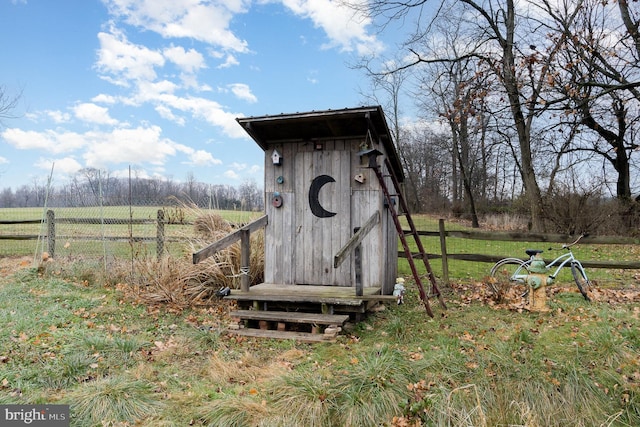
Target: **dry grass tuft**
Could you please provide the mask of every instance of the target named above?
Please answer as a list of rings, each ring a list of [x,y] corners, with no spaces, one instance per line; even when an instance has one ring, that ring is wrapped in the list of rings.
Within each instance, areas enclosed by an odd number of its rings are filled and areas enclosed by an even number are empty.
[[[137,260],[138,264],[136,270],[139,274],[142,287],[138,290],[138,298],[146,303],[167,305],[183,308],[194,305],[210,303],[217,298],[215,292],[221,288],[228,287],[234,289],[239,288],[243,272],[240,265],[241,253],[240,243],[236,242],[203,261],[194,265],[189,256],[181,257],[165,257],[159,260],[151,259]],[[194,222],[194,236],[189,236],[186,252],[191,254],[228,235],[233,229],[230,223],[217,214],[209,212],[200,211]],[[260,283],[264,276],[264,233],[261,231],[252,233],[250,240],[250,285]],[[195,208],[191,208],[191,215],[195,215]]]
[[[213,213],[208,214],[201,214],[197,216],[194,222],[194,229],[196,236],[209,241],[214,241],[224,236],[232,231],[233,227],[224,219],[220,215]]]
[[[215,384],[236,384],[241,385],[263,381],[283,375],[287,368],[281,364],[263,360],[256,355],[251,353],[245,353],[237,359],[226,358],[221,353],[215,353],[210,357],[202,375],[211,379],[211,382]]]

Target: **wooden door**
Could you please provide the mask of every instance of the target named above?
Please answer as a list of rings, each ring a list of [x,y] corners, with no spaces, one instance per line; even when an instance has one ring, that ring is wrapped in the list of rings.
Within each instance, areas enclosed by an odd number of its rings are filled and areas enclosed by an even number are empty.
[[[352,234],[350,216],[350,151],[325,151],[299,152],[295,156],[296,196],[294,259],[295,257],[294,275],[296,284],[351,286],[351,262],[347,260],[337,269],[333,267],[333,258],[349,239]]]

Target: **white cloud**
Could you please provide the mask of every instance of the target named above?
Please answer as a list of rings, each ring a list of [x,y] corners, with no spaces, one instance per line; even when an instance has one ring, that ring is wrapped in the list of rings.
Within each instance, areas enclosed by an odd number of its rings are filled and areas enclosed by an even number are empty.
[[[92,143],[88,145],[83,157],[88,167],[102,168],[121,163],[136,164],[149,163],[159,165],[164,163],[169,156],[173,156],[176,152],[175,143],[167,139],[161,137],[161,130],[157,125],[148,127],[139,127],[131,129],[115,129],[108,133],[100,133],[98,138],[94,137]]]
[[[4,158],[5,157],[0,156],[0,164],[5,164],[9,163],[8,159]]]
[[[55,175],[63,174],[70,175],[77,173],[81,168],[82,170],[82,165],[78,161],[72,157],[67,157],[59,159],[49,159],[41,158],[37,160],[34,164],[34,166],[40,169],[47,171],[51,171],[53,166],[53,171]]]
[[[258,101],[256,96],[252,93],[250,87],[246,84],[238,83],[228,85],[228,86],[233,94],[238,98],[246,101],[250,103],[254,103]]]
[[[245,163],[232,162],[230,166],[234,169],[240,171],[246,170],[249,166]]]
[[[194,150],[189,157],[190,157],[190,164],[198,166],[203,166],[218,165],[223,164],[221,160],[214,158],[212,154],[206,151],[202,150]]]
[[[74,151],[83,148],[86,143],[86,136],[73,132],[65,132],[59,133],[55,131],[49,130],[43,132],[31,131],[25,131],[21,129],[13,128],[5,130],[2,135],[6,142],[18,149],[27,150],[37,150],[55,153],[61,153]]]
[[[356,50],[358,54],[362,55],[380,52],[383,48],[382,43],[373,35],[368,34],[367,27],[372,23],[371,18],[346,6],[335,0],[282,0],[283,5],[290,9],[293,13],[304,18],[311,19],[316,27],[322,28],[331,41],[323,47],[327,48],[338,47],[345,51],[351,51]]]
[[[191,74],[196,72],[203,68],[206,68],[206,64],[203,55],[194,49],[189,49],[187,52],[182,46],[173,46],[164,50],[163,53],[166,58],[177,65],[184,72]]]
[[[224,62],[216,67],[220,69],[229,68],[233,66],[239,65],[239,60],[238,62],[237,58],[233,55],[230,54],[226,56],[225,62]]]
[[[108,132],[101,132],[91,131],[83,133],[47,131],[42,132],[30,131],[24,131],[20,129],[7,129],[1,135],[6,141],[17,149],[32,150],[57,154],[71,152],[77,153],[77,156],[68,156],[60,160],[53,160],[41,158],[37,166],[46,169],[55,161],[57,169],[64,167],[66,171],[74,171],[83,167],[90,167],[111,169],[123,164],[142,165],[152,166],[163,170],[164,166],[168,159],[182,153],[187,159],[184,163],[200,166],[218,165],[223,163],[210,153],[203,150],[198,150],[163,137],[161,128],[157,126],[141,126],[130,129],[126,128],[114,129]],[[84,166],[75,158],[81,156],[84,162]]]
[[[123,102],[132,105],[139,105],[146,102],[161,100],[164,96],[171,95],[178,89],[178,86],[172,82],[167,80],[163,80],[158,82],[139,82],[136,94],[131,97],[124,100]]]
[[[92,103],[81,103],[73,107],[74,114],[77,118],[85,122],[97,124],[114,125],[118,123],[118,121],[110,117],[108,109],[106,107],[102,107]]]
[[[183,117],[176,116],[171,109],[164,105],[156,105],[155,109],[161,117],[165,119],[173,122],[183,127],[186,123],[186,119]]]
[[[236,171],[232,170],[228,170],[223,173],[223,176],[232,180],[240,180],[242,177],[242,175],[238,174]]]
[[[147,80],[152,82],[156,77],[155,67],[160,67],[164,65],[165,59],[161,53],[143,46],[130,43],[122,32],[112,27],[110,33],[102,32],[98,33],[98,37],[100,44],[96,66],[103,78],[118,86],[129,86],[131,81]]]
[[[114,104],[117,102],[117,98],[111,95],[104,94],[100,94],[96,96],[95,96],[90,100],[95,103],[110,104]]]
[[[234,138],[245,138],[246,134],[240,126],[236,122],[235,118],[241,115],[240,113],[232,113],[225,111],[219,103],[205,98],[192,96],[186,97],[181,97],[168,93],[163,93],[151,89],[142,91],[135,99],[135,103],[139,103],[143,101],[153,103],[157,111],[162,114],[164,119],[178,119],[177,123],[182,123],[182,119],[178,118],[172,110],[178,110],[184,113],[190,114],[195,118],[203,120],[214,126],[221,128],[222,132],[228,136]]]
[[[255,176],[261,176],[263,172],[263,166],[259,165],[251,165],[243,163],[234,162],[230,164],[230,168],[223,175],[229,178],[236,179],[247,178]]]
[[[236,37],[228,27],[235,14],[245,13],[250,2],[242,0],[156,0],[152,1],[128,0],[103,0],[111,15],[118,18],[122,18],[129,24],[153,31],[166,38],[189,38],[200,41],[229,50],[240,52],[247,52],[247,42]]]
[[[48,110],[44,113],[56,123],[58,124],[65,123],[69,122],[71,119],[71,115],[68,113],[56,110]]]

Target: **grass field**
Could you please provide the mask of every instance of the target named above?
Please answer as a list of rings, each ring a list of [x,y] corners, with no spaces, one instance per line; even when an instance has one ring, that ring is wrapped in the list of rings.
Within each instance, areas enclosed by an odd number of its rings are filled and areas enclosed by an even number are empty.
[[[171,305],[142,304],[136,288],[124,283],[102,285],[54,271],[44,276],[26,262],[4,259],[0,279],[0,404],[41,403],[70,404],[73,426],[398,426],[640,426],[640,302],[638,286],[589,304],[577,293],[558,288],[551,294],[549,314],[534,314],[497,306],[483,297],[483,289],[471,282],[446,289],[447,311],[434,304],[435,319],[429,318],[417,300],[415,289],[408,279],[406,304],[372,314],[340,336],[336,343],[310,345],[293,342],[234,338],[224,333],[230,303],[220,301],[208,307],[179,309]]]
[[[156,221],[158,209],[165,209],[165,219],[172,223],[165,226],[165,234],[168,239],[186,239],[194,236],[192,223],[197,217],[214,212],[231,223],[246,223],[259,217],[262,213],[237,211],[210,211],[179,206],[161,207],[157,206],[147,207],[109,206],[105,207],[55,209],[56,218],[113,218],[125,220],[130,218],[151,220],[150,224],[138,224],[131,227],[125,224],[61,224],[57,225],[56,234],[62,237],[56,241],[56,257],[76,259],[80,256],[89,256],[95,258],[130,258],[156,254]],[[450,237],[446,240],[448,252],[454,254],[472,253],[492,255],[524,257],[524,250],[528,248],[545,249],[545,258],[556,257],[561,251],[547,251],[549,244],[536,243],[474,240]],[[640,258],[640,247],[636,245],[587,245],[581,244],[576,246],[574,252],[577,258],[583,261],[589,260],[636,261]],[[453,260],[449,260],[450,279],[457,281],[481,281],[485,279],[492,264]],[[41,251],[46,249],[45,242],[33,240],[0,240],[0,255],[38,256]],[[590,269],[588,275],[602,286],[623,287],[637,275],[637,271]],[[42,209],[34,208],[0,209],[0,220],[38,219],[43,216]],[[44,227],[40,224],[16,225],[0,225],[0,234],[39,234]],[[438,231],[438,218],[426,215],[412,215],[418,230]],[[180,242],[165,244],[165,249],[175,256],[188,256],[190,247]],[[422,237],[426,252],[440,254],[440,243],[438,237]],[[466,224],[459,222],[446,222],[446,230],[471,230]],[[437,277],[442,277],[442,262],[435,259],[430,263]],[[411,275],[407,260],[399,259],[400,272],[405,275]],[[149,238],[148,242],[127,243],[126,239],[129,235]],[[572,283],[571,272],[567,269],[559,277],[560,282]],[[103,237],[121,236],[125,241],[98,240]],[[94,236],[97,240],[87,240],[87,236]],[[553,248],[559,248],[561,244],[554,244]]]

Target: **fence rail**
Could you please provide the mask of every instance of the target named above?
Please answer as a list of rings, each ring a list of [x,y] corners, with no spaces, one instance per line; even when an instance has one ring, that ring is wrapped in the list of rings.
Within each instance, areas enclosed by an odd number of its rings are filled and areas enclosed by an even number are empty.
[[[69,217],[57,218],[53,210],[47,210],[45,220],[35,220],[31,219],[23,220],[0,220],[0,225],[25,225],[34,224],[47,225],[46,233],[36,234],[0,234],[0,240],[41,240],[46,241],[47,251],[51,257],[55,256],[56,250],[56,240],[71,239],[78,241],[98,241],[121,242],[155,242],[157,249],[157,257],[163,256],[165,243],[183,241],[183,238],[165,236],[165,226],[177,225],[182,226],[194,224],[186,222],[165,221],[164,209],[158,209],[156,219],[116,218],[95,218]],[[125,226],[142,225],[155,225],[155,237],[138,236],[131,234],[110,236],[94,234],[80,235],[68,235],[58,233],[56,227],[60,224],[85,225],[121,225]]]
[[[52,210],[47,211],[46,220],[0,220],[0,225],[46,224],[48,230],[42,234],[0,234],[0,240],[15,240],[20,241],[41,239],[46,242],[48,251],[51,256],[55,255],[55,241],[65,239],[122,242],[138,242],[156,243],[158,257],[164,253],[165,243],[183,241],[184,237],[168,236],[164,227],[192,225],[186,222],[166,221],[164,209],[158,209],[156,219],[116,218],[83,218],[75,217],[57,218]],[[447,239],[452,238],[475,240],[514,242],[566,243],[576,237],[565,234],[549,234],[510,232],[497,232],[458,230],[446,230],[444,220],[440,219],[438,231],[418,231],[419,236],[438,238],[440,243],[440,253],[426,253],[430,260],[442,260],[442,279],[445,283],[449,281],[449,261],[453,260],[480,263],[494,263],[505,257],[513,257],[513,254],[500,255],[481,253],[453,253],[448,250]],[[129,226],[138,225],[155,226],[155,236],[142,236],[134,234],[102,236],[97,234],[68,236],[56,232],[56,224],[103,225],[124,225]],[[640,245],[640,238],[620,236],[585,236],[580,243],[592,245]],[[582,264],[588,268],[603,269],[640,270],[640,261],[615,261],[581,260]],[[397,257],[402,258],[407,256],[400,250]],[[420,256],[415,252],[412,256]]]
[[[448,260],[454,260],[484,263],[494,263],[506,257],[513,257],[513,255],[495,255],[464,253],[449,253],[447,249],[447,237],[454,237],[463,239],[493,241],[558,243],[563,244],[569,241],[575,240],[575,236],[564,234],[552,234],[509,232],[496,232],[457,230],[446,231],[444,220],[439,219],[439,231],[418,231],[419,236],[434,237],[439,237],[441,253],[427,253],[427,257],[432,260],[440,259],[442,263],[442,279],[445,283],[449,281],[449,275]],[[640,245],[640,238],[620,236],[586,236],[581,239],[582,244],[605,245]],[[640,261],[605,261],[581,260],[582,265],[587,268],[604,269],[616,269],[629,270],[640,269]],[[398,258],[406,258],[404,251],[398,251]],[[412,257],[419,257],[420,253],[412,253]],[[405,233],[412,232],[405,229]]]

